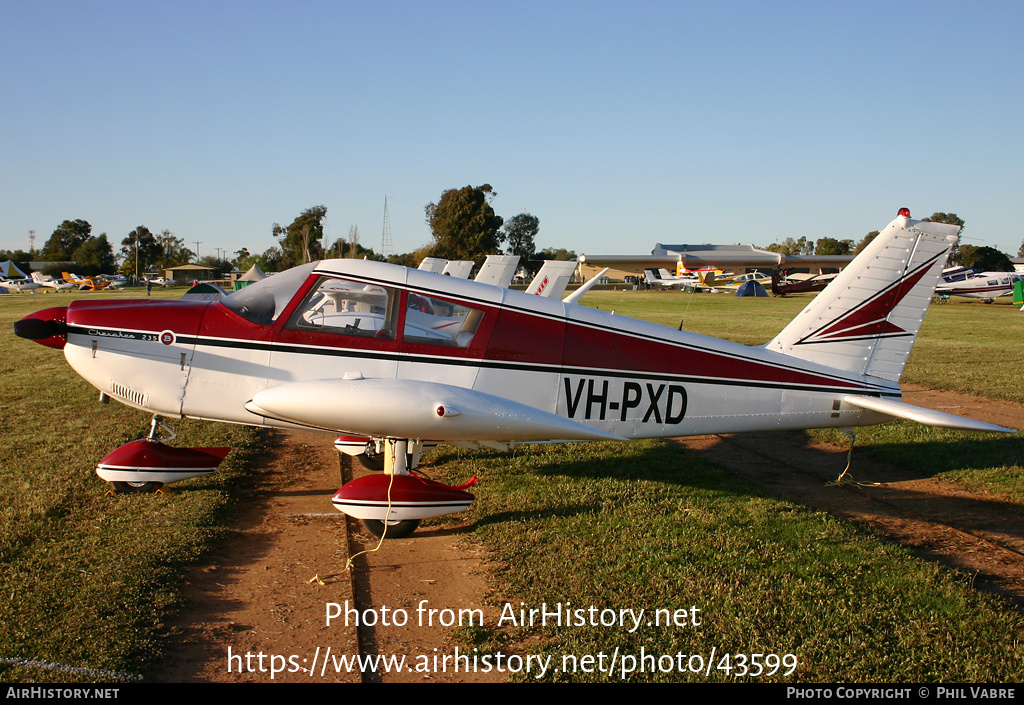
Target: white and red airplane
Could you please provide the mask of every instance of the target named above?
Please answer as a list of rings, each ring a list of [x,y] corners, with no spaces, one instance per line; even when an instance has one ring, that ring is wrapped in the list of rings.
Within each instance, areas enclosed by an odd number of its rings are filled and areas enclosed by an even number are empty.
[[[935,292],[940,295],[953,295],[967,297],[980,298],[991,304],[998,297],[1012,295],[1015,282],[1024,279],[1024,275],[1014,272],[991,272],[971,273],[964,278],[950,281],[944,277],[938,284]]]
[[[421,519],[457,511],[474,499],[466,490],[430,482],[413,473],[424,441],[474,442],[509,447],[518,442],[621,439],[878,424],[899,417],[931,425],[971,430],[1014,432],[1009,429],[903,403],[898,382],[958,228],[950,225],[912,220],[905,210],[769,344],[752,348],[561,301],[385,263],[351,259],[312,262],[254,284],[217,301],[81,300],[32,314],[14,325],[16,334],[62,350],[71,366],[105,396],[153,414],[151,438],[123,446],[99,463],[98,474],[121,491],[148,490],[158,484],[213,471],[225,450],[172,448],[155,438],[163,419],[187,417],[268,427],[303,427],[373,439],[386,447],[385,473],[359,478],[338,490],[333,503],[380,535],[408,535]]]

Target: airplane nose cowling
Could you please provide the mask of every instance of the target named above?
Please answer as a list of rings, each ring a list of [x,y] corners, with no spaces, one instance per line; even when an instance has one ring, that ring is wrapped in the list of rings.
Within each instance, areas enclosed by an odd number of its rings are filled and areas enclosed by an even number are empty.
[[[67,329],[66,322],[68,307],[55,307],[42,310],[32,314],[14,323],[14,333],[20,337],[33,340],[43,345],[57,349],[63,349],[67,341]]]

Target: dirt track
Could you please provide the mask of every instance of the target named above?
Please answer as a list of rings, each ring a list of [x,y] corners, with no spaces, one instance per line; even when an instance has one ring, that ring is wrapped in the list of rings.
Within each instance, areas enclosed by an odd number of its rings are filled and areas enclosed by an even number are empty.
[[[334,668],[332,657],[361,653],[432,656],[451,652],[447,629],[438,625],[440,615],[420,629],[416,611],[423,602],[424,609],[481,608],[493,624],[491,608],[483,603],[487,593],[484,555],[462,538],[458,527],[442,530],[420,529],[413,538],[387,541],[381,550],[357,558],[352,573],[345,570],[347,556],[377,546],[375,539],[331,506],[330,499],[341,483],[341,470],[350,462],[347,456],[340,460],[329,435],[305,432],[278,432],[279,449],[266,458],[268,481],[259,496],[242,511],[244,518],[205,566],[192,571],[184,614],[171,627],[177,633],[169,660],[157,678],[167,682],[270,682],[271,656],[279,656],[274,682],[446,681],[495,680],[443,674],[408,672],[384,676]],[[347,606],[375,611],[359,620],[378,623],[358,630],[339,618],[326,625],[327,604],[334,603],[343,607]],[[407,625],[388,627],[380,622],[400,608],[412,617]],[[424,623],[433,616],[424,611]],[[244,667],[255,672],[237,672]]]
[[[243,519],[206,566],[193,571],[185,611],[175,626],[175,645],[159,680],[174,682],[268,682],[271,655],[294,656],[273,679],[280,682],[357,682],[364,678],[357,672],[319,671],[328,647],[333,655],[363,653],[428,658],[452,653],[455,647],[448,629],[438,626],[414,627],[417,606],[439,609],[481,608],[493,624],[493,607],[488,606],[487,559],[465,528],[419,531],[412,538],[386,542],[382,550],[357,559],[354,583],[343,569],[350,546],[371,548],[377,543],[335,511],[328,500],[340,484],[339,460],[328,435],[292,432],[281,434],[281,448],[268,460],[268,482],[258,497],[242,513]],[[686,452],[694,452],[784,497],[865,524],[926,556],[977,576],[975,584],[1024,604],[1024,518],[1018,505],[963,491],[944,481],[914,478],[898,468],[855,457],[854,476],[881,485],[828,487],[845,464],[845,448],[809,444],[801,433],[693,437],[675,441]],[[906,401],[1024,429],[1024,407],[909,387]],[[345,603],[371,606],[379,623],[383,607],[412,614],[411,624],[358,630],[325,623],[326,603]],[[434,672],[364,676],[373,681],[467,681],[466,675]],[[237,673],[248,653],[248,666],[264,671]],[[311,675],[297,667],[309,668],[315,658],[317,674]],[[228,673],[228,649],[235,657]]]

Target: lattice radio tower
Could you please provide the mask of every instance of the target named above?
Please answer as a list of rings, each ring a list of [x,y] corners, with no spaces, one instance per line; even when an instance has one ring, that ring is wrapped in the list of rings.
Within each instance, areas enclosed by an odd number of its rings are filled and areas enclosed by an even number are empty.
[[[385,196],[383,222],[382,238],[381,255],[388,257],[394,254],[392,240],[391,229],[388,209],[387,196]]]

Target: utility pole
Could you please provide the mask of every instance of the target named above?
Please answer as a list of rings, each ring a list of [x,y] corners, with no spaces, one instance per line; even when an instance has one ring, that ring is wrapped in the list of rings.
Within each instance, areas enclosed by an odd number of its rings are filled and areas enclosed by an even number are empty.
[[[387,197],[385,194],[384,207],[384,213],[381,254],[385,257],[387,257],[393,254],[393,248],[391,234],[391,225],[390,227],[388,208]]]

